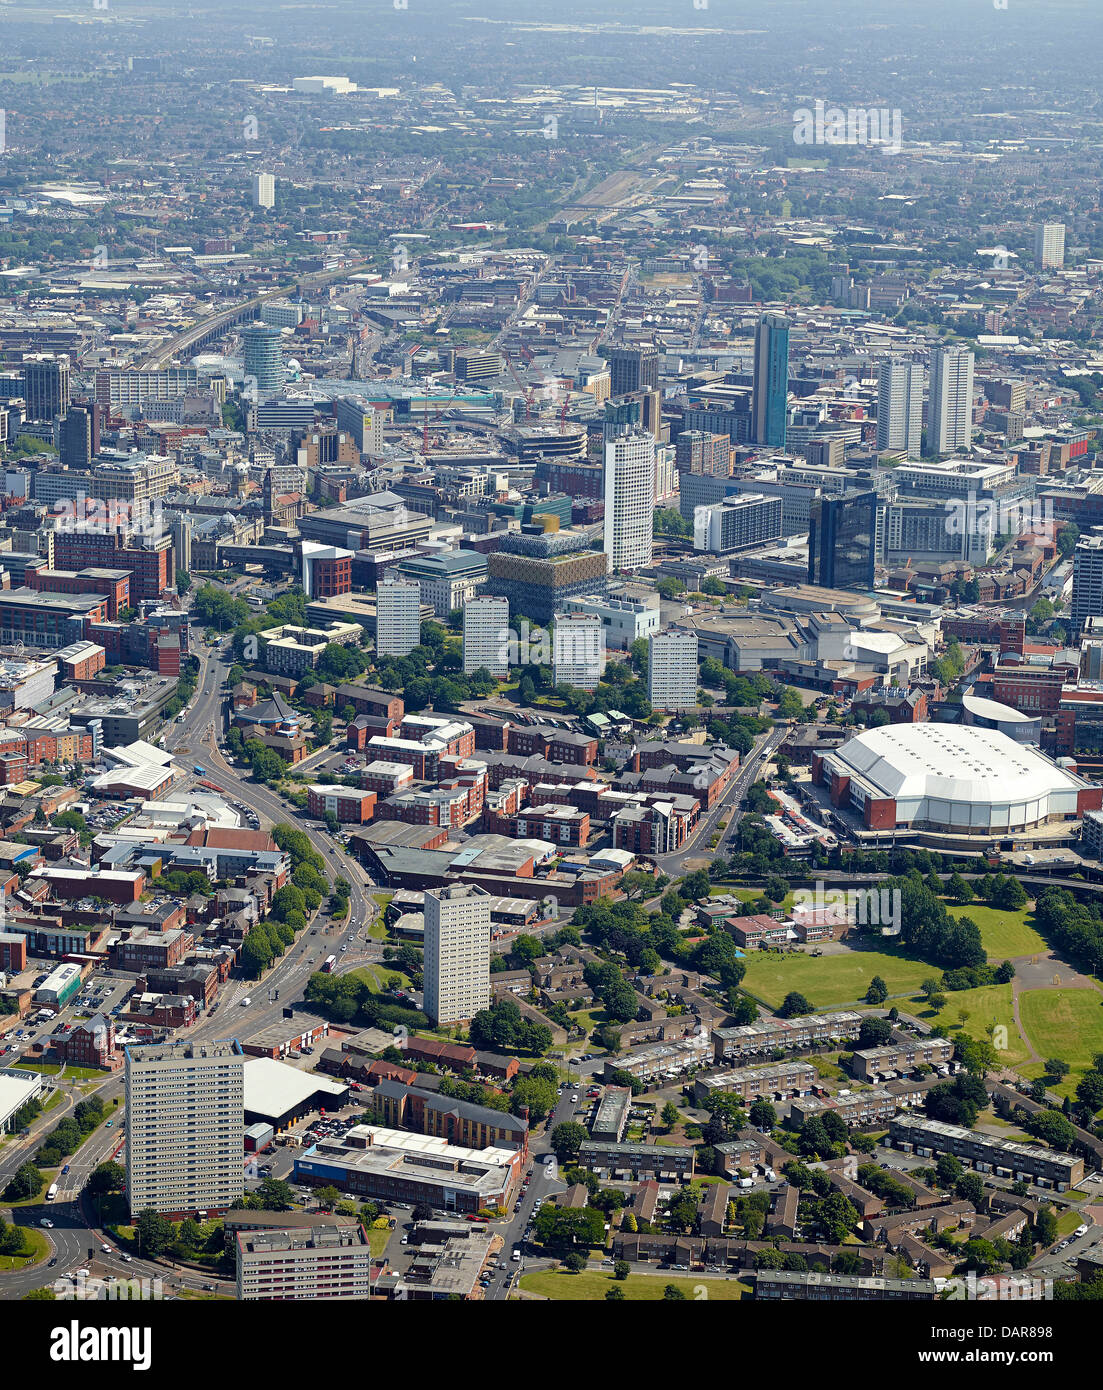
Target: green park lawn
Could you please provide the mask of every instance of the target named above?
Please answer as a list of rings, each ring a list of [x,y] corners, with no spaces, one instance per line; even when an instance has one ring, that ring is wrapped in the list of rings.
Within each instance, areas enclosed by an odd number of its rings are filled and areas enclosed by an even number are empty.
[[[368,934],[372,939],[385,940],[387,935],[387,930],[385,924],[385,916],[388,905],[393,897],[393,893],[380,893],[372,895],[373,901],[377,904],[379,911],[371,920],[368,929]]]
[[[754,952],[745,957],[746,971],[742,986],[772,1007],[778,1007],[790,991],[797,991],[805,996],[817,1010],[834,1008],[862,1000],[873,977],[878,975],[885,981],[890,997],[916,992],[924,980],[940,972],[922,961],[883,951],[848,951],[816,957],[800,952],[789,954]]]
[[[386,1249],[392,1233],[391,1229],[379,1229],[369,1228],[367,1232],[371,1255],[375,1257],[381,1257]]]
[[[1088,988],[1054,988],[1023,991],[1019,1004],[1024,1029],[1041,1059],[1061,1058],[1073,1069],[1063,1081],[1049,1087],[1057,1094],[1072,1094],[1081,1074],[1090,1067],[1093,1054],[1103,1051],[1103,994]],[[1032,1064],[1023,1068],[1024,1074],[1034,1077],[1044,1073],[1041,1064]]]
[[[98,1081],[107,1080],[107,1073],[94,1068],[89,1068],[66,1064],[64,1068],[64,1075],[66,1080],[79,1080],[94,1079]],[[45,1075],[55,1075],[62,1071],[62,1064],[38,1062],[21,1061],[14,1064],[15,1069],[27,1070]]]
[[[1057,1217],[1057,1229],[1059,1237],[1070,1235],[1085,1219],[1079,1210],[1070,1208]]]
[[[701,1279],[632,1274],[622,1281],[615,1280],[611,1273],[588,1270],[575,1275],[562,1270],[539,1271],[523,1276],[520,1282],[520,1289],[558,1301],[604,1301],[606,1290],[615,1285],[622,1289],[626,1301],[661,1301],[666,1284],[674,1284],[682,1290],[688,1301],[698,1299],[698,1290],[705,1289],[709,1301],[736,1301],[750,1293],[749,1287],[735,1280]]]
[[[21,1269],[30,1264],[39,1261],[47,1255],[49,1247],[45,1235],[34,1226],[22,1226],[27,1253],[19,1256],[0,1256],[0,1272],[9,1272]]]
[[[392,962],[383,961],[377,966],[363,966],[348,972],[353,976],[364,981],[371,993],[384,993],[384,979],[389,976],[397,977],[400,982],[400,988],[407,990],[411,987],[409,977]]]
[[[1017,1066],[1029,1057],[1029,1050],[1014,1020],[1012,998],[1012,987],[1010,983],[945,993],[946,1006],[938,1012],[931,1010],[922,996],[909,1001],[904,1010],[932,1024],[941,1024],[947,1028],[951,1037],[960,1030],[977,1039],[987,1038],[990,1025],[1006,1028],[1006,1048],[1000,1048],[1000,1058],[1007,1066]],[[968,1015],[963,1027],[959,1016],[963,1009]]]
[[[963,905],[948,905],[948,910],[954,918],[969,917],[980,929],[983,944],[991,962],[998,963],[1003,960],[1045,952],[1048,948],[1034,926],[1033,906],[1006,911],[975,903]]]

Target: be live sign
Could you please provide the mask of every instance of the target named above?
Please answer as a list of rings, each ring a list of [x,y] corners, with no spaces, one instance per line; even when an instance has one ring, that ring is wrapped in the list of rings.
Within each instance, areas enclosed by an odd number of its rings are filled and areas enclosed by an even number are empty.
[[[152,1328],[133,1327],[83,1326],[74,1318],[67,1325],[54,1327],[50,1335],[50,1359],[56,1362],[130,1362],[132,1370],[143,1371],[151,1368]]]

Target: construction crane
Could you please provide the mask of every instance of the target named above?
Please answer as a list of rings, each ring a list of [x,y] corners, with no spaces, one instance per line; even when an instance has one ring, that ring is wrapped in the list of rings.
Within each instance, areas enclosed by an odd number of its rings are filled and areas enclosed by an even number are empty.
[[[510,374],[514,382],[525,401],[525,418],[527,422],[531,417],[531,409],[533,397],[533,392],[531,387],[526,388],[518,373],[515,365],[512,359],[506,354],[505,359]]]
[[[566,420],[568,408],[571,398],[571,393],[568,388],[565,392],[564,398],[560,413],[559,428],[559,433],[563,435],[566,431]]]

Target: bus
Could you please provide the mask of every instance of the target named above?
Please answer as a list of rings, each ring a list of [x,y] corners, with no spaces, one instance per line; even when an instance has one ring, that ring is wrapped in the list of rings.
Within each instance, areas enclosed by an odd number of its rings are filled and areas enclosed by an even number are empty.
[[[52,1202],[56,1200],[58,1193],[58,1183],[54,1182],[50,1186],[45,1197],[47,1202]]]
[[[323,972],[330,973],[334,968],[337,960],[336,955],[330,954],[324,961],[321,968]]]

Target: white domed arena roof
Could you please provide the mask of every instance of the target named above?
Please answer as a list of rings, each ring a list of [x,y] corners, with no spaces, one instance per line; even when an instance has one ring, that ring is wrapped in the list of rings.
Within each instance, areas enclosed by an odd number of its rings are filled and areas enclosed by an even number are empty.
[[[1031,717],[1020,712],[1009,706],[985,697],[973,695],[964,695],[962,701],[963,707],[974,716],[991,720],[995,722],[1015,724],[1031,722]]]
[[[1017,803],[1049,795],[1055,791],[1076,789],[1084,785],[1033,748],[1018,743],[998,730],[933,723],[882,726],[853,737],[838,750],[837,758],[887,796],[900,800],[931,798],[953,802]]]

